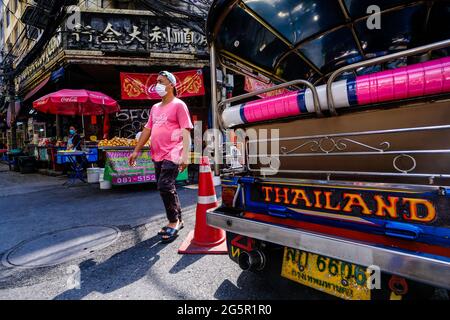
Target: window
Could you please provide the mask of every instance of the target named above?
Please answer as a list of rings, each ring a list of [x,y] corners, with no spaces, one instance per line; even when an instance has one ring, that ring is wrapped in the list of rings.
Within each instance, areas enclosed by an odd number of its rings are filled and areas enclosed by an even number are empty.
[[[11,5],[11,9],[12,13],[15,13],[17,10],[18,4],[18,0],[13,0],[15,1],[10,1]]]
[[[16,41],[16,29],[13,29],[11,32],[9,39],[10,37],[10,41],[12,45],[13,46]],[[13,47],[11,47],[11,50],[13,50]]]
[[[22,31],[17,30],[16,35],[16,44],[17,48],[20,48],[21,42],[20,36],[21,32]]]

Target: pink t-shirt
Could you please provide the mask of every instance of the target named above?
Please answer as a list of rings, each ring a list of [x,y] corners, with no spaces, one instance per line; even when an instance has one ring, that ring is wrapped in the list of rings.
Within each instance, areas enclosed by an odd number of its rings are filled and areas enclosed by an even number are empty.
[[[151,110],[149,115],[149,119],[145,127],[151,130],[151,154],[154,161],[170,160],[171,161],[178,164],[182,154],[183,144],[182,129],[192,129],[193,127],[187,106],[183,101],[175,97],[168,105],[161,106],[161,102],[154,105]]]

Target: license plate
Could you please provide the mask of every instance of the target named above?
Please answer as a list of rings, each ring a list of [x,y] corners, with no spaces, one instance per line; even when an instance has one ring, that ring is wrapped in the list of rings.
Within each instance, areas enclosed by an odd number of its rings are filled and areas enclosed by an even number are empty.
[[[367,284],[367,280],[370,274],[367,268],[343,261],[299,250],[285,247],[282,267],[281,276],[296,282],[343,299],[354,300],[370,300],[371,294]]]

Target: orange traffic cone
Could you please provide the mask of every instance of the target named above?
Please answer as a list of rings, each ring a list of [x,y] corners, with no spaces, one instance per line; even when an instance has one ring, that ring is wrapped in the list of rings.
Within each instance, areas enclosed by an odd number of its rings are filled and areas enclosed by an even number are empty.
[[[226,236],[224,231],[207,225],[206,218],[206,210],[218,206],[217,200],[214,187],[212,174],[208,157],[202,157],[201,160],[199,170],[199,178],[198,201],[196,211],[196,218],[195,229],[188,234],[188,236],[179,248],[178,253],[183,254],[227,254]]]

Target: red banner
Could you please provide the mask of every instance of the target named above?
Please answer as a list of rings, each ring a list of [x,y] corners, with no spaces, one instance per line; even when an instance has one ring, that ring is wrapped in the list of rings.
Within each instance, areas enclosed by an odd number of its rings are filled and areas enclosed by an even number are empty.
[[[271,83],[267,84],[255,79],[246,76],[245,79],[245,83],[244,90],[248,92],[252,92],[263,89],[264,89],[275,86],[273,85],[275,84]],[[278,95],[289,92],[289,90],[285,89],[280,89],[272,91],[271,91],[257,96],[264,98]]]
[[[155,100],[160,99],[160,97],[155,91],[155,87],[158,75],[157,73],[153,74],[131,73],[120,73],[121,81],[121,98],[124,100],[146,100],[144,99]],[[177,97],[201,96],[205,94],[203,75],[201,69],[197,70],[178,72],[173,73],[177,80]]]

